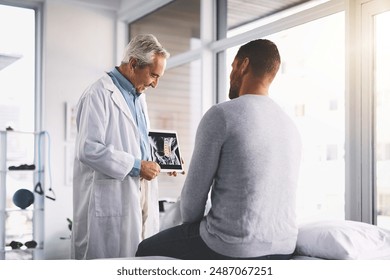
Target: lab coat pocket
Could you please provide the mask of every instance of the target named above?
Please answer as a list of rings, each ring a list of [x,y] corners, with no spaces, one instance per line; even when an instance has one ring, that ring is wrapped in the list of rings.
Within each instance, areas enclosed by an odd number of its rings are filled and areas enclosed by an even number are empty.
[[[122,191],[123,187],[122,186],[121,181],[113,179],[104,179],[100,180],[95,180],[95,202],[96,216],[103,217],[122,216]]]

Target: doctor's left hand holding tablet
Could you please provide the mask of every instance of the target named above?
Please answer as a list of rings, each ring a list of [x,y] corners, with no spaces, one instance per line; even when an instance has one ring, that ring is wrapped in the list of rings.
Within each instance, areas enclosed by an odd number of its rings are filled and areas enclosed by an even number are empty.
[[[159,174],[161,169],[159,165],[155,162],[151,161],[141,161],[141,164],[140,177],[145,179],[149,181],[156,178]]]

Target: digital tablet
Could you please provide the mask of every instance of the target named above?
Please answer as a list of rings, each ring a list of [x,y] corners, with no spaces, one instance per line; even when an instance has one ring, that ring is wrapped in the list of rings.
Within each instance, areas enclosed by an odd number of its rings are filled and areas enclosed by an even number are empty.
[[[149,130],[149,140],[152,160],[159,164],[161,168],[161,172],[183,171],[181,159],[181,153],[178,139],[176,131],[160,130]]]

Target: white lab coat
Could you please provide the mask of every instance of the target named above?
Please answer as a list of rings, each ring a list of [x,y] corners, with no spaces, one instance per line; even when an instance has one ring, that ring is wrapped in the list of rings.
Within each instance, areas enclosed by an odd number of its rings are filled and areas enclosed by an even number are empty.
[[[108,258],[133,257],[141,240],[142,226],[142,214],[140,202],[140,178],[127,176],[133,167],[135,158],[141,158],[140,137],[136,124],[126,102],[118,88],[114,85],[110,77],[106,74],[86,90],[78,103],[77,120],[78,134],[76,140],[73,185],[73,201],[72,258],[81,259]],[[158,232],[158,198],[157,179],[148,183],[148,216],[145,229],[145,238]],[[145,96],[141,94],[141,103],[149,126]]]

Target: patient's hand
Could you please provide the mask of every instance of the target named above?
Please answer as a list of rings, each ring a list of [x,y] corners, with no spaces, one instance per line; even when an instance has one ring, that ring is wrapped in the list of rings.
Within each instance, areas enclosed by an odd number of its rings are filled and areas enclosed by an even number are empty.
[[[175,178],[178,174],[176,171],[172,171],[174,172],[170,172],[166,173],[170,176],[174,176]],[[185,171],[183,171],[179,173],[180,174],[184,175],[185,173]]]
[[[178,172],[174,171],[172,172],[170,172],[166,173],[170,176],[174,176],[175,178],[178,174]],[[184,161],[182,157],[181,160],[183,167],[184,165]],[[185,173],[184,169],[181,173],[180,171],[180,174],[184,175]]]

